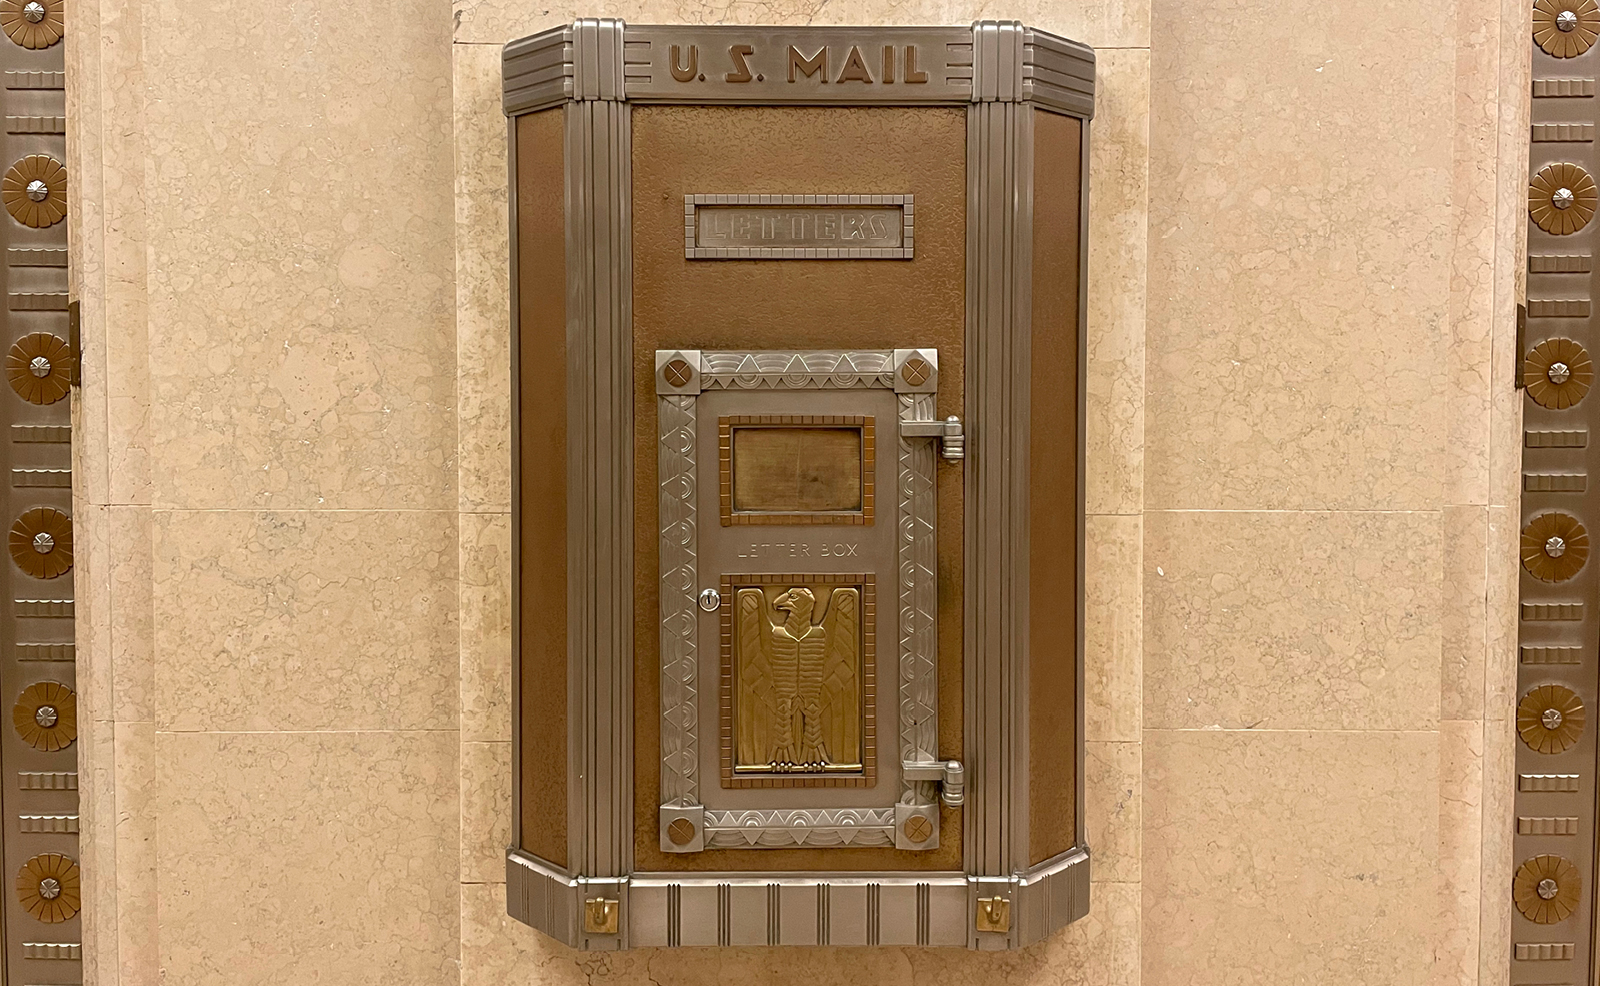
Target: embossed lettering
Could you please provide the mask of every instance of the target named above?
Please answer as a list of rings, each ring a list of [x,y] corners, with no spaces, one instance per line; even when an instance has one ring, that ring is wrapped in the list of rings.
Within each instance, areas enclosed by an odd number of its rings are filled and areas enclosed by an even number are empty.
[[[670,59],[671,73],[674,79],[679,82],[688,82],[694,80],[698,74],[697,53],[697,45],[688,45],[688,67],[680,67],[680,47],[673,44],[670,48]]]
[[[728,51],[734,65],[734,71],[725,75],[725,81],[731,83],[747,83],[752,81],[753,77],[745,58],[755,52],[751,45],[731,45]]]
[[[822,47],[812,58],[806,58],[793,46],[788,47],[788,81],[792,83],[796,81],[796,71],[807,77],[820,76],[820,81],[824,83],[828,82],[827,63],[827,46]]]
[[[858,46],[852,46],[837,81],[841,83],[849,81],[873,83]]]
[[[909,83],[926,83],[928,79],[927,72],[917,70],[917,45],[906,45],[905,50],[905,65],[904,82]]]
[[[883,48],[883,83],[888,84],[894,82],[895,57],[895,50],[893,45],[885,45]]]

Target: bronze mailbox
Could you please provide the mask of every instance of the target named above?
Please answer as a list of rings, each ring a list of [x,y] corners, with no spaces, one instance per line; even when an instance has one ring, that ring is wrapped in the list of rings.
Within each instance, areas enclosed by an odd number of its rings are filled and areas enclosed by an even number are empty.
[[[506,45],[503,81],[512,159],[515,787],[507,888],[509,914],[576,947],[787,944],[1022,946],[1087,913],[1090,880],[1082,801],[1084,223],[1095,60],[1089,48],[1007,21],[921,29],[638,26],[590,19]]]

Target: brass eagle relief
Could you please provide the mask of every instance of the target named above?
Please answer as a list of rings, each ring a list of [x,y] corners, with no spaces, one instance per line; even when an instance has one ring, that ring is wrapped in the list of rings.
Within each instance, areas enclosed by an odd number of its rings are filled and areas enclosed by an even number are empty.
[[[863,617],[862,592],[858,586],[775,585],[738,588],[734,603],[736,632],[735,773],[810,774],[862,771],[863,759],[862,724]]]

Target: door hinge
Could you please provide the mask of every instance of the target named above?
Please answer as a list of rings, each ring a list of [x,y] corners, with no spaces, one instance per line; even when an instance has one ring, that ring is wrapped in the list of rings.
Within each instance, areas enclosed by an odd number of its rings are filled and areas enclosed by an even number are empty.
[[[964,459],[964,434],[961,420],[956,416],[951,416],[942,421],[901,420],[900,425],[900,433],[902,437],[926,437],[938,439],[941,456],[950,461],[958,461]]]
[[[932,781],[940,784],[941,790],[940,796],[945,805],[952,808],[962,807],[964,800],[964,767],[960,761],[902,761],[902,776],[904,780],[917,781]]]

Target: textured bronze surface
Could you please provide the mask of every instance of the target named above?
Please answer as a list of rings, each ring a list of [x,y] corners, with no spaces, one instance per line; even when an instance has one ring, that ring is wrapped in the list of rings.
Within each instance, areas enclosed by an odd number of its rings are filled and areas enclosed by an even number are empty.
[[[73,356],[68,342],[50,333],[36,332],[25,336],[13,344],[7,356],[6,365],[8,379],[14,391],[25,400],[37,405],[51,404],[67,395],[70,389],[70,369]]]
[[[1529,215],[1540,228],[1555,235],[1568,235],[1582,229],[1594,215],[1598,196],[1594,181],[1585,170],[1576,164],[1559,162],[1547,166],[1539,171],[1529,183]],[[1565,208],[1559,207],[1559,195],[1564,191],[1571,194],[1571,201]]]
[[[1080,160],[1082,125],[1077,119],[1035,111],[1033,268],[1029,453],[1029,655],[1028,680],[1029,858],[1035,864],[1071,848],[1077,840],[1078,701],[1077,697],[1078,577],[1078,395]]]
[[[876,595],[873,575],[764,574],[723,576],[721,609],[720,760],[724,788],[871,787],[876,781]]]
[[[1535,518],[1522,530],[1521,555],[1524,566],[1531,576],[1545,582],[1561,582],[1571,578],[1583,568],[1589,552],[1589,539],[1585,528],[1574,516],[1561,512],[1549,512]]]
[[[1533,689],[1523,696],[1517,707],[1517,729],[1524,742],[1532,749],[1541,754],[1561,753],[1571,748],[1582,734],[1586,719],[1583,703],[1576,693],[1562,685],[1546,684]]]
[[[48,506],[27,510],[13,525],[10,532],[9,545],[13,559],[21,569],[29,575],[41,579],[50,579],[62,575],[73,566],[73,538],[70,518],[60,511]]]
[[[1552,338],[1544,341],[1530,351],[1524,361],[1523,378],[1529,397],[1544,407],[1554,410],[1562,410],[1577,404],[1585,397],[1593,382],[1593,368],[1591,359],[1585,348],[1574,340],[1562,338]]]
[[[876,447],[875,421],[872,416],[806,415],[740,415],[719,417],[719,475],[722,525],[775,524],[870,525],[874,522]]]
[[[76,694],[65,685],[52,681],[44,681],[31,685],[23,691],[14,707],[13,714],[14,725],[21,738],[35,749],[47,752],[53,752],[67,748],[76,740]]]
[[[1593,44],[1600,31],[1600,5],[1594,0],[1536,0],[1533,12],[1533,36],[1536,43],[1547,53],[1556,58],[1571,58],[1585,53]],[[1561,30],[1558,19],[1563,12],[1570,12],[1577,20],[1569,30]]]
[[[65,0],[36,0],[44,14],[36,20],[29,19],[25,9],[30,0],[0,0],[0,28],[12,42],[24,48],[37,50],[51,47],[64,36],[63,10]]]
[[[19,901],[28,913],[43,923],[54,924],[65,922],[77,915],[81,906],[81,893],[79,867],[70,857],[57,853],[45,853],[31,857],[18,873],[17,890]]]
[[[21,159],[11,166],[0,180],[0,198],[13,218],[24,225],[34,228],[46,228],[58,222],[65,216],[67,207],[67,173],[63,164],[46,154],[34,154]],[[38,181],[45,192],[43,199],[35,199],[30,193],[29,186]]]
[[[1518,869],[1514,878],[1513,897],[1515,904],[1524,917],[1537,924],[1553,924],[1570,917],[1577,907],[1582,893],[1582,878],[1576,866],[1562,856],[1551,854],[1543,854],[1525,861]]]
[[[522,848],[561,866],[567,863],[567,536],[566,308],[564,114],[557,109],[521,116],[517,121],[517,153],[519,428],[519,470],[518,474],[520,561],[518,619],[520,690]]]
[[[632,111],[636,499],[635,752],[635,868],[640,871],[953,870],[961,868],[961,811],[941,808],[939,849],[914,853],[883,848],[713,849],[691,854],[663,853],[659,844],[660,709],[657,544],[657,434],[654,351],[694,345],[703,350],[938,348],[940,358],[937,416],[963,415],[964,383],[967,109],[960,107],[874,108],[640,106]],[[730,187],[754,194],[831,191],[916,195],[916,257],[908,261],[688,261],[684,256],[683,194]],[[963,498],[961,469],[941,468],[938,475],[940,757],[962,757]]]

